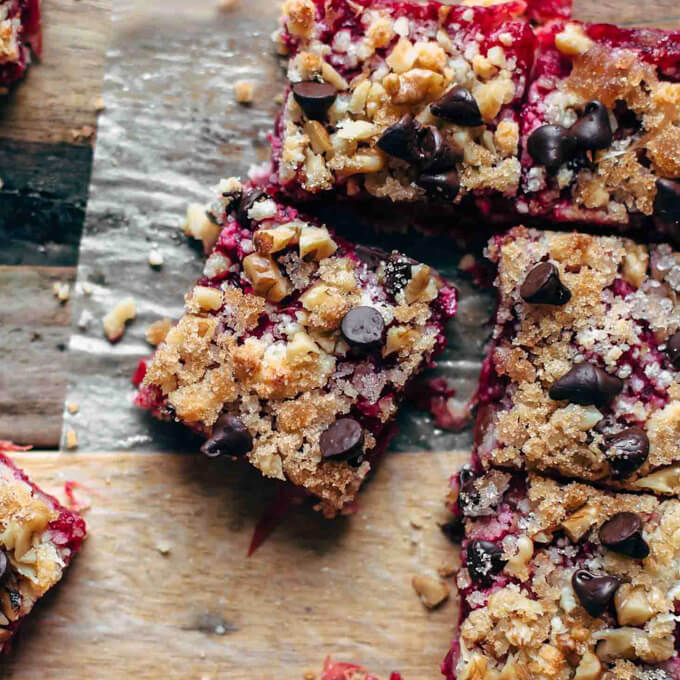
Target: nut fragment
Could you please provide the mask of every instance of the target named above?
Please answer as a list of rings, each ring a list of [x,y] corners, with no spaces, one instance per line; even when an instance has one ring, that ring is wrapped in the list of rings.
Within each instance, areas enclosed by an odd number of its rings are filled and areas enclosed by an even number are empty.
[[[500,680],[531,680],[531,674],[526,666],[522,663],[511,658],[506,663],[497,679]]]
[[[596,503],[587,503],[569,516],[562,522],[561,527],[572,541],[577,542],[581,539],[594,523],[597,519],[599,508]]]
[[[60,301],[58,302],[64,303],[68,301],[70,297],[70,284],[67,282],[54,282],[52,290],[54,296]]]
[[[325,227],[313,227],[309,226],[302,229],[299,240],[299,244],[300,256],[302,259],[319,261],[332,255],[337,249],[337,244],[333,240]]]
[[[385,358],[392,353],[408,349],[418,337],[419,333],[408,326],[393,326],[388,329],[384,348],[382,353]]]
[[[67,449],[72,450],[78,448],[78,440],[77,435],[74,429],[68,428],[65,433],[65,445]]]
[[[676,493],[680,485],[680,464],[664,468],[639,479],[634,482],[635,486],[665,494]]]
[[[199,308],[204,311],[216,311],[222,306],[223,298],[222,291],[215,288],[204,286],[196,286],[193,290],[191,296],[191,300],[198,304]]]
[[[626,249],[626,253],[624,257],[622,272],[624,280],[637,288],[641,287],[646,275],[649,258],[648,252],[645,246],[637,244],[630,244]]]
[[[558,33],[555,37],[555,45],[558,50],[564,54],[570,56],[576,56],[585,53],[592,47],[594,43],[585,33],[583,29],[580,25],[572,23],[568,23],[562,32]]]
[[[449,597],[450,591],[447,584],[435,578],[425,575],[417,575],[412,577],[412,586],[420,598],[425,607],[431,609],[437,607]]]
[[[271,229],[261,229],[254,233],[253,238],[257,251],[262,254],[276,253],[290,245],[297,237],[298,233],[298,229],[297,225],[289,224],[284,224]]]
[[[259,253],[252,253],[244,258],[243,263],[244,273],[251,282],[255,293],[264,297],[271,302],[279,302],[291,292],[291,287],[289,282],[281,273],[276,263],[271,257],[258,254]]]
[[[333,147],[328,133],[323,125],[319,121],[313,120],[308,120],[305,124],[303,129],[309,138],[312,149],[316,154],[322,154],[331,151]]]
[[[486,680],[487,678],[488,661],[486,657],[480,654],[474,654],[466,662],[462,670],[458,675],[459,680]]]
[[[205,253],[207,253],[211,251],[217,241],[221,228],[210,220],[204,207],[199,204],[193,203],[188,206],[186,218],[184,225],[184,231],[186,235],[202,241]]]
[[[603,668],[601,663],[597,656],[590,651],[587,650],[583,655],[574,675],[573,680],[599,680],[603,672]]]
[[[640,626],[645,624],[655,613],[650,604],[643,587],[635,587],[630,584],[624,584],[620,586],[615,595],[614,601],[617,614],[617,620],[620,625],[627,626]]]
[[[534,553],[534,547],[533,542],[527,535],[521,535],[517,540],[516,546],[517,551],[513,556],[509,558],[505,566],[504,570],[508,573],[517,577],[517,578],[524,579],[528,577],[528,565]]]
[[[408,304],[412,304],[416,302],[427,302],[436,298],[438,293],[438,287],[436,277],[433,276],[431,268],[426,265],[422,264],[411,267],[412,277],[404,289],[405,299]]]
[[[602,661],[611,662],[620,659],[634,659],[638,658],[647,663],[657,663],[669,659],[674,653],[674,644],[672,635],[662,638],[651,637],[646,631],[630,627],[623,627],[614,629],[607,629],[594,633],[593,637],[600,641],[596,650],[597,655]]]
[[[126,298],[120,302],[108,313],[103,318],[103,325],[105,333],[110,342],[115,342],[123,336],[126,323],[135,318],[136,314],[135,301],[131,298]]]
[[[237,80],[234,85],[235,96],[238,103],[244,104],[248,104],[253,101],[254,91],[254,83],[249,80]]]
[[[172,321],[168,318],[163,318],[155,322],[148,326],[145,332],[146,341],[153,346],[157,346],[163,342],[172,325]]]

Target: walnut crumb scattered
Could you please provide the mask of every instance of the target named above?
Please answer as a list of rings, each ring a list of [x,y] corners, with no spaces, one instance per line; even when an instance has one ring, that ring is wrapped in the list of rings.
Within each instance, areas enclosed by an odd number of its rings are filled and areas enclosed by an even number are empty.
[[[425,575],[417,575],[412,578],[412,586],[420,598],[424,606],[430,609],[436,608],[444,602],[449,596],[450,590],[447,584],[433,577]]]
[[[239,80],[235,82],[234,89],[237,102],[241,104],[248,104],[252,103],[254,96],[254,89],[255,87],[253,81],[249,80]]]
[[[78,446],[78,440],[77,435],[74,429],[68,428],[65,433],[65,444],[67,449],[72,450],[76,449]]]
[[[75,414],[79,412],[79,404],[76,402],[67,402],[66,407],[69,413],[71,414]]]
[[[66,303],[70,298],[70,290],[71,292],[70,284],[66,282],[54,282],[52,290],[54,295],[60,303]]]
[[[120,302],[108,313],[103,317],[103,325],[105,333],[110,342],[116,342],[123,336],[125,328],[125,324],[135,318],[136,314],[136,306],[133,298],[126,298]]]

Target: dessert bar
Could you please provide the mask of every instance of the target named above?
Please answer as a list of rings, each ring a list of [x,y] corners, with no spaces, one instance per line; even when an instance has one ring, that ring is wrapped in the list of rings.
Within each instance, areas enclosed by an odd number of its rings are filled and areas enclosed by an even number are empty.
[[[658,230],[672,233],[680,220],[680,50],[680,31],[623,28],[602,24],[593,25],[561,21],[536,29],[539,51],[526,102],[521,112],[522,160],[522,198],[518,200],[518,209],[525,214],[546,216],[559,222],[578,222],[623,227],[640,227],[650,223]]]
[[[522,468],[629,490],[678,495],[680,488],[680,309],[677,298],[680,287],[680,260],[668,245],[643,246],[621,237],[601,237],[577,233],[544,232],[518,227],[491,239],[486,254],[497,266],[498,305],[490,352],[484,364],[476,398],[478,409],[475,436],[475,455],[483,467]]]
[[[41,52],[40,11],[40,0],[0,0],[0,87],[6,87],[23,76],[30,59],[30,53],[29,46],[39,57]]]
[[[79,551],[86,534],[85,522],[78,514],[60,505],[56,499],[43,492],[5,455],[0,453],[0,653],[8,653],[13,636],[38,599],[58,583],[74,555]]]
[[[398,404],[410,380],[444,347],[444,324],[456,311],[456,291],[428,266],[398,254],[353,245],[257,188],[244,188],[233,177],[220,184],[220,199],[212,209],[212,218],[222,229],[215,248],[205,263],[204,275],[186,297],[186,313],[169,333],[149,364],[136,402],[162,418],[185,423],[208,438],[202,449],[206,455],[244,457],[266,476],[289,481],[319,498],[319,508],[328,515],[353,510],[354,495],[388,441]]]
[[[302,200],[331,189],[352,197],[372,196],[398,202],[436,201],[440,204],[460,204],[466,196],[474,195],[480,206],[488,209],[488,197],[515,196],[520,180],[518,112],[527,84],[535,47],[535,37],[523,13],[528,8],[524,2],[509,2],[488,7],[444,5],[436,2],[321,0],[287,0],[283,5],[279,42],[282,53],[289,54],[288,77],[290,84],[273,140],[274,180],[289,195]],[[549,12],[554,3],[536,3],[534,15]]]
[[[457,576],[461,597],[459,636],[441,668],[448,679],[465,680],[475,678],[577,680],[659,680],[679,677],[677,608],[680,604],[678,573],[680,566],[680,500],[602,491],[580,483],[561,483],[538,476],[494,470],[480,476],[465,469],[452,485],[451,501],[464,518],[467,535],[463,543],[463,567]]]

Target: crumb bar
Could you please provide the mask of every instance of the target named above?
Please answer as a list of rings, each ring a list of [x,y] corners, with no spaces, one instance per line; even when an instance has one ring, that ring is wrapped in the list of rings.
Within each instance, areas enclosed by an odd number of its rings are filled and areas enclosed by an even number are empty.
[[[215,249],[206,261],[203,277],[186,297],[186,313],[170,331],[149,364],[136,402],[162,418],[181,421],[208,438],[203,450],[209,457],[223,454],[246,459],[266,476],[291,482],[319,498],[319,508],[329,515],[351,510],[356,492],[390,437],[394,415],[408,382],[444,347],[444,322],[456,312],[456,291],[428,266],[399,255],[353,245],[257,188],[244,189],[233,177],[220,183],[220,199],[212,208],[211,217],[221,231]]]
[[[478,410],[475,437],[475,454],[482,465],[533,470],[623,489],[677,495],[680,488],[680,308],[677,301],[680,290],[680,256],[667,245],[642,246],[621,237],[603,237],[577,233],[542,232],[519,227],[491,240],[486,254],[497,266],[498,307],[490,354],[485,362],[477,396]]]
[[[473,196],[485,208],[488,197],[515,196],[520,180],[518,113],[534,56],[535,38],[525,15],[525,2],[510,2],[487,7],[381,0],[287,0],[283,5],[279,44],[281,53],[290,55],[288,69],[289,88],[273,139],[274,181],[295,199],[306,199],[331,189],[351,197],[376,197],[398,202],[461,204],[466,196]],[[533,13],[539,16],[562,3],[536,2]]]
[[[0,87],[6,87],[22,77],[30,60],[30,48],[40,57],[41,49],[40,8],[40,0],[0,0]]]
[[[9,651],[11,640],[25,617],[28,616],[36,601],[58,583],[74,555],[79,551],[86,534],[85,522],[78,514],[60,505],[56,499],[43,492],[5,455],[0,453],[0,654]]]
[[[466,537],[463,543],[463,566],[457,577],[462,600],[459,635],[441,669],[449,680],[495,679],[572,680],[670,680],[679,677],[677,609],[680,605],[680,499],[663,500],[653,496],[602,491],[580,483],[561,483],[538,476],[496,470],[478,476],[467,471],[454,480],[451,501],[465,518]]]
[[[557,221],[609,225],[625,228],[649,228],[670,233],[677,231],[680,213],[680,31],[622,28],[610,25],[559,21],[537,30],[539,49],[533,76],[521,115],[522,159],[522,196],[518,201],[518,209],[525,214],[545,216]]]

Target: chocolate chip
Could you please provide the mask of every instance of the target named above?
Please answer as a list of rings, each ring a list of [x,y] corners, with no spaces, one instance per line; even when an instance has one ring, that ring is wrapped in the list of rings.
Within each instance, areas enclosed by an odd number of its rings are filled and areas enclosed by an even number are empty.
[[[253,442],[251,435],[243,423],[238,417],[228,413],[220,416],[214,425],[212,435],[201,447],[201,452],[211,458],[225,455],[240,457],[252,450]]]
[[[504,567],[506,562],[503,558],[503,551],[497,544],[486,540],[472,540],[467,548],[467,566],[471,579],[476,582],[486,584],[490,584],[492,576],[500,572]]]
[[[475,480],[477,476],[476,474],[470,466],[466,464],[460,470],[458,474],[458,478],[459,484],[461,489],[471,482]]]
[[[251,189],[243,194],[240,200],[236,204],[236,211],[235,215],[237,220],[242,226],[247,227],[252,223],[248,215],[249,211],[257,201],[269,197],[266,191],[262,189]]]
[[[599,617],[608,609],[621,582],[617,577],[607,575],[597,576],[583,569],[579,569],[572,575],[572,587],[584,609],[593,617]]]
[[[345,315],[341,322],[340,328],[343,336],[349,345],[353,347],[366,348],[374,347],[381,343],[385,329],[385,323],[383,318],[379,311],[373,307],[367,306],[360,306],[352,309]]]
[[[542,262],[534,267],[526,277],[520,289],[520,295],[527,302],[534,304],[565,305],[571,298],[571,293],[560,280],[558,268],[553,264],[548,262]]]
[[[617,377],[609,374],[599,367],[587,362],[583,362],[575,365],[564,375],[560,378],[550,387],[549,396],[555,400],[566,400],[573,404],[604,406],[623,390],[623,381]]]
[[[328,110],[335,100],[337,95],[336,88],[329,83],[320,81],[303,81],[292,84],[292,90],[295,100],[309,119],[316,120],[324,120]]]
[[[409,259],[397,253],[392,253],[385,264],[384,273],[385,289],[393,296],[397,295],[408,283],[411,279],[412,275],[411,270],[412,264]]]
[[[666,352],[671,362],[676,369],[680,370],[680,331],[678,331],[669,338],[666,344]]]
[[[423,158],[421,165],[424,171],[430,174],[434,174],[455,168],[456,163],[461,159],[461,155],[454,151],[452,147],[447,144],[440,131],[435,126],[426,126],[420,135],[419,144]]]
[[[624,477],[629,475],[640,467],[647,459],[649,452],[649,440],[644,430],[637,427],[630,427],[612,435],[607,436],[605,440],[606,447],[605,454],[608,461],[617,476]]]
[[[640,518],[635,512],[619,512],[601,526],[599,532],[599,537],[602,544],[613,551],[635,558],[642,559],[648,556],[650,552],[648,545],[642,536],[642,523]]]
[[[659,178],[656,182],[657,193],[654,202],[654,212],[663,220],[670,223],[680,222],[680,181],[676,181],[664,178]]]
[[[0,551],[0,579],[2,579],[7,569],[8,563],[7,557],[4,551]]]
[[[586,105],[584,113],[570,128],[571,134],[580,148],[587,150],[594,150],[603,149],[609,147],[613,138],[608,112],[605,106],[599,100],[593,100]]]
[[[360,456],[363,451],[364,434],[361,426],[357,421],[352,418],[340,418],[321,434],[319,442],[321,453],[324,458],[334,458],[346,460]]]
[[[539,127],[530,134],[527,144],[528,152],[537,163],[546,167],[548,172],[555,173],[561,165],[569,160],[576,150],[576,143],[569,130],[559,125],[544,125]]]
[[[421,125],[415,120],[411,114],[406,114],[398,121],[385,130],[377,142],[378,147],[393,157],[398,158],[412,164],[419,164],[422,159],[422,155],[420,147],[420,141]]]
[[[431,105],[431,110],[434,115],[462,126],[479,126],[483,123],[480,111],[477,103],[474,97],[468,89],[462,86],[456,86],[447,92],[437,101]]]
[[[449,170],[451,171],[435,174],[421,174],[415,182],[427,191],[430,195],[435,195],[448,200],[452,200],[457,196],[460,186],[459,177],[456,170]]]

